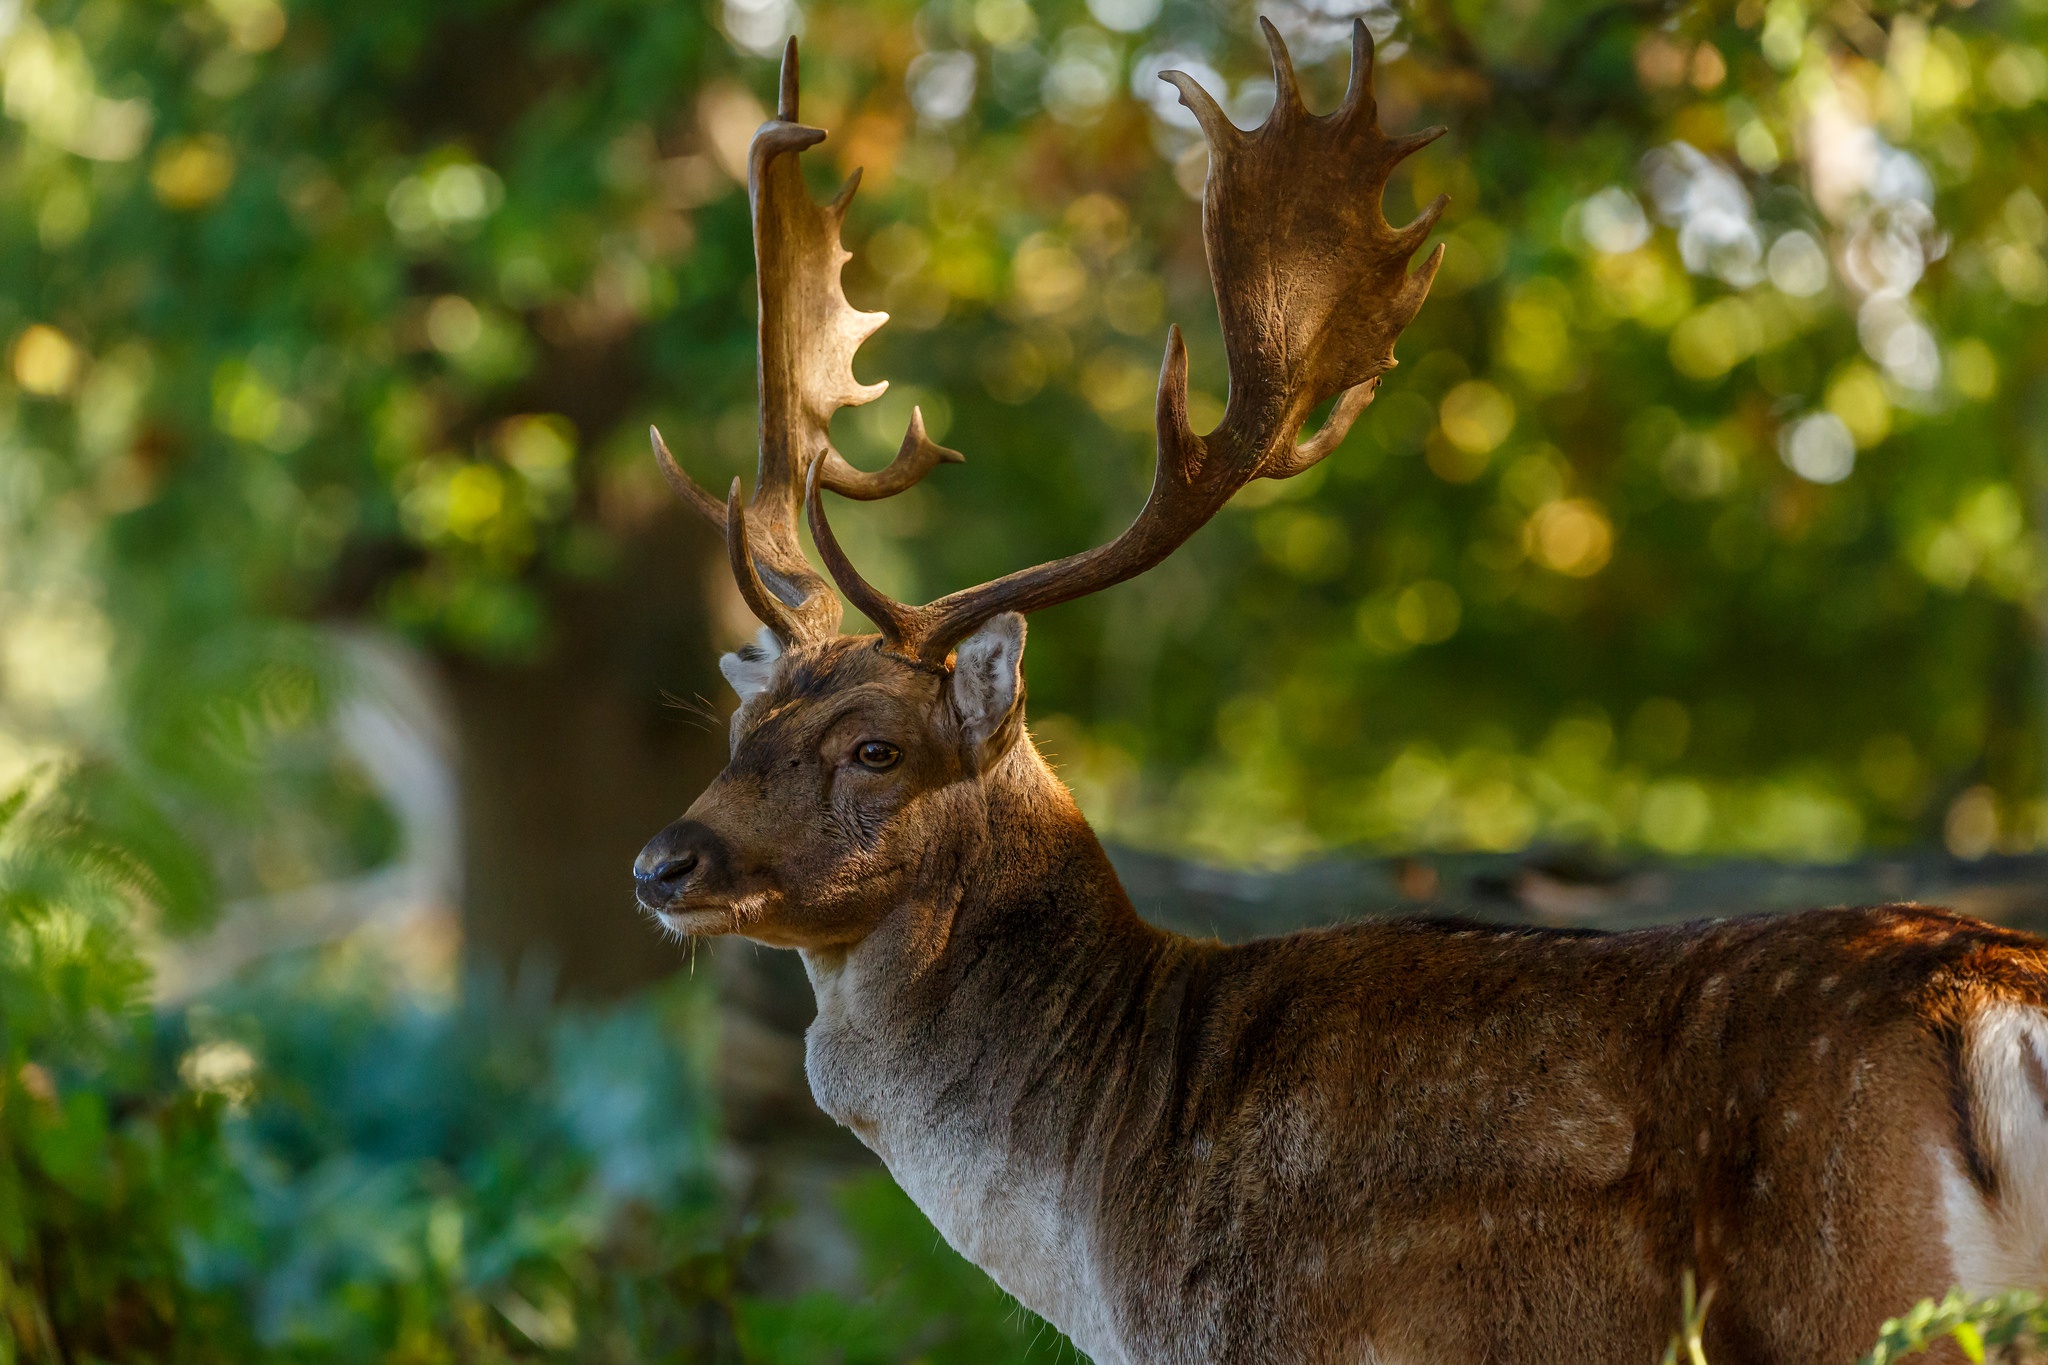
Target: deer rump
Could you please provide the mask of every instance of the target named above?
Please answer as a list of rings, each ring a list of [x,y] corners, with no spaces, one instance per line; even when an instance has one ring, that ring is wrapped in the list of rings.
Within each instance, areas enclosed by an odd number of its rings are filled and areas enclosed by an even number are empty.
[[[1641,1361],[1653,1358],[1677,1325],[1677,1276],[1689,1268],[1715,1296],[1706,1338],[1714,1363],[1855,1360],[1886,1318],[1957,1283],[1981,1291],[2048,1284],[2048,955],[2040,940],[1928,909],[1895,907],[1740,920],[1612,935],[1422,921],[1353,926],[1230,948],[1195,946],[1154,980],[1143,1044],[1121,1059],[1121,1082],[1033,1076],[1030,1089],[1063,1084],[1130,1097],[1079,1148],[1100,1152],[1091,1222],[1104,1285],[1116,1285],[1112,1340],[1177,1344],[1131,1361]]]

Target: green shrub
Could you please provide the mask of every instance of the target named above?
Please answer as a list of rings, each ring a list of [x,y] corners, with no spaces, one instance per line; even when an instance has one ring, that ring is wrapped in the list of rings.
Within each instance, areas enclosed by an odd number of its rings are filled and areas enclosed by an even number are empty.
[[[344,951],[280,962],[167,1024],[186,1080],[224,1097],[224,1152],[239,1181],[235,1212],[193,1256],[192,1277],[246,1304],[255,1341],[267,1360],[345,1361],[493,1360],[543,1354],[580,1360],[721,1359],[731,1354],[732,1259],[725,1208],[712,1177],[715,1130],[707,1089],[695,1071],[705,998],[685,986],[600,1012],[552,1008],[544,996],[474,980],[457,1000],[433,1002],[393,990],[380,966]]]
[[[1002,1361],[1055,1361],[1073,1353],[1062,1336],[999,1291],[985,1274],[946,1247],[928,1221],[892,1181],[879,1175],[848,1185],[838,1197],[839,1211],[860,1245],[868,1294],[852,1300],[821,1292],[783,1301],[755,1299],[742,1302],[739,1314],[749,1358],[763,1365],[882,1365],[886,1362],[918,1362],[922,1365],[987,1365]]]
[[[580,1361],[743,1361],[753,1365],[1026,1360],[1034,1338],[1057,1337],[1005,1299],[979,1271],[943,1247],[930,1225],[886,1178],[857,1182],[842,1193],[839,1210],[860,1246],[871,1291],[848,1300],[822,1291],[784,1300],[746,1293],[740,1265],[759,1224],[736,1215],[714,1181],[716,1132],[709,1092],[695,1062],[708,1053],[708,994],[688,982],[603,1010],[551,1008],[540,995],[473,979],[458,1001],[428,1002],[392,991],[374,964],[331,955],[278,964],[170,1023],[185,1075],[230,1102],[221,1130],[243,1194],[237,1211],[195,1259],[193,1278],[247,1305],[257,1348],[270,1360],[432,1362],[540,1357]]]
[[[1925,1300],[1902,1317],[1887,1322],[1873,1351],[1864,1358],[1863,1365],[1884,1365],[1924,1350],[1942,1340],[1953,1340],[1969,1360],[1980,1365],[1987,1357],[1987,1349],[2015,1345],[2032,1345],[2048,1339],[2048,1301],[2039,1293],[2020,1291],[1980,1298],[1956,1289],[1940,1301]]]
[[[602,1010],[554,1007],[543,990],[474,978],[455,999],[433,1000],[394,987],[388,964],[344,947],[278,960],[181,1011],[151,1012],[137,920],[174,928],[204,921],[212,896],[202,860],[108,769],[44,775],[0,804],[0,1365],[91,1360],[207,1362],[734,1361],[754,1365],[1023,1359],[1048,1332],[944,1246],[906,1198],[881,1178],[851,1186],[840,1203],[874,1289],[849,1300],[820,1292],[781,1300],[746,1292],[741,1263],[761,1224],[734,1209],[718,1185],[716,1112],[699,1064],[711,1048],[709,995],[688,982]]]
[[[204,918],[212,899],[203,863],[155,814],[148,802],[111,770],[90,768],[41,775],[0,799],[0,1365],[21,1361],[219,1359],[235,1335],[230,1300],[199,1287],[184,1274],[184,1245],[214,1226],[220,1197],[233,1180],[220,1146],[218,1100],[159,1080],[145,998],[147,975],[132,929],[138,913],[174,926]]]

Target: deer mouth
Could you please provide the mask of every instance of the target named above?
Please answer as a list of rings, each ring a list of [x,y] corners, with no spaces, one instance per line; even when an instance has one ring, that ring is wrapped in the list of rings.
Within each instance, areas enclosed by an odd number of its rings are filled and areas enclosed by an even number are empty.
[[[737,899],[713,895],[686,896],[666,905],[646,908],[666,931],[678,937],[718,936],[744,933],[746,924],[758,916],[760,896],[748,896]]]
[[[736,932],[737,918],[730,907],[701,906],[697,907],[671,907],[654,912],[654,916],[667,931],[678,936],[689,937],[719,935]]]
[[[697,905],[677,905],[659,908],[643,907],[648,917],[655,921],[665,936],[676,940],[702,937],[721,936],[737,932],[737,918],[729,906],[701,904]]]

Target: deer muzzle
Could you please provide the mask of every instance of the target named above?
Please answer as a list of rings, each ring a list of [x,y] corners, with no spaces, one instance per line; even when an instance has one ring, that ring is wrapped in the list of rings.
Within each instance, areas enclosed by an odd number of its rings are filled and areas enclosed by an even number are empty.
[[[643,848],[633,864],[637,900],[647,911],[659,912],[678,909],[691,894],[712,890],[724,883],[728,860],[724,841],[703,822],[685,818],[662,829]]]

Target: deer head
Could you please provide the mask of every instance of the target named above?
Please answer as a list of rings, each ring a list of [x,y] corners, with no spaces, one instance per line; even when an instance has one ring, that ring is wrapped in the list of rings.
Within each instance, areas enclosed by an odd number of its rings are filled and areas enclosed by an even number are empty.
[[[1199,121],[1210,150],[1203,228],[1229,364],[1229,402],[1220,426],[1201,436],[1187,422],[1187,357],[1178,327],[1169,329],[1157,403],[1157,467],[1149,498],[1128,530],[1108,544],[914,606],[894,602],[863,579],[833,536],[821,495],[885,498],[961,455],[933,444],[915,410],[897,459],[879,474],[855,470],[830,445],[828,425],[837,408],[873,401],[886,386],[855,381],[850,358],[887,317],[853,310],[841,291],[839,230],[859,175],[822,207],[804,189],[796,156],[826,135],[798,123],[796,42],[785,50],[778,114],[755,135],[748,176],[759,278],[760,461],[753,499],[743,506],[738,479],[722,504],[683,473],[656,432],[655,454],[678,495],[722,528],[738,587],[764,627],[756,643],[720,663],[743,702],[733,719],[731,763],[685,816],[651,840],[634,865],[640,903],[679,933],[740,933],[766,942],[813,948],[857,942],[930,869],[953,855],[995,786],[1047,775],[1022,730],[1024,614],[1113,586],[1160,563],[1252,479],[1296,476],[1333,452],[1393,364],[1392,344],[1421,307],[1442,255],[1441,245],[1411,274],[1408,264],[1444,209],[1442,198],[1398,231],[1382,217],[1382,194],[1392,168],[1443,130],[1390,140],[1378,128],[1369,30],[1355,22],[1349,90],[1333,114],[1309,114],[1279,33],[1265,20],[1277,95],[1265,124],[1246,133],[1186,74],[1164,73]],[[819,554],[840,591],[878,626],[878,635],[841,637],[839,599],[803,555],[795,521],[802,500]],[[1314,408],[1334,397],[1331,413],[1310,440],[1299,435]]]

